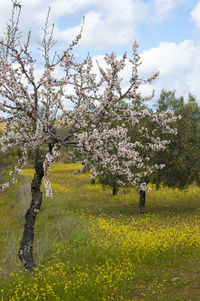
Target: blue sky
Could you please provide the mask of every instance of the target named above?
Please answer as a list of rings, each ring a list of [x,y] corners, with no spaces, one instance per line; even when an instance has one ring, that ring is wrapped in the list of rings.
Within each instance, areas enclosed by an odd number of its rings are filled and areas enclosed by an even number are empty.
[[[147,50],[153,47],[158,47],[161,41],[164,42],[170,42],[179,43],[187,39],[189,39],[197,41],[200,37],[200,33],[194,22],[191,18],[190,14],[194,5],[197,1],[190,1],[183,6],[178,7],[172,11],[170,15],[165,19],[163,21],[156,24],[147,24],[145,23],[140,25],[138,29],[137,39],[139,43],[142,50]]]
[[[156,71],[160,71],[160,77],[150,86],[144,86],[140,89],[144,95],[150,93],[152,89],[155,89],[157,99],[162,88],[169,90],[177,90],[177,96],[183,95],[187,98],[189,92],[193,93],[200,102],[200,90],[199,86],[200,78],[200,1],[194,0],[21,0],[23,7],[21,18],[21,28],[23,35],[31,28],[32,34],[32,47],[37,46],[37,42],[41,39],[41,28],[44,23],[47,12],[49,6],[51,6],[51,21],[55,23],[55,37],[58,42],[57,47],[62,50],[73,38],[79,31],[83,16],[85,16],[85,22],[82,40],[76,50],[76,54],[83,58],[88,52],[104,66],[103,55],[113,51],[119,55],[126,51],[130,56],[132,43],[136,40],[139,45],[139,52],[143,63],[140,70],[142,78],[146,78]],[[7,0],[0,0],[1,10],[0,29],[0,33],[5,29],[5,25],[10,15],[11,1]],[[124,71],[125,85],[128,80],[128,69]]]

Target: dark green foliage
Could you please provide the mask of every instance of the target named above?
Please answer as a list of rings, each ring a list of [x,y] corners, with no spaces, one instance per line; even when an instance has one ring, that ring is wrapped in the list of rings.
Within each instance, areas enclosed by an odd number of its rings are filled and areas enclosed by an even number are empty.
[[[159,187],[161,183],[169,187],[173,188],[177,187],[181,189],[194,182],[200,185],[200,108],[196,101],[195,97],[189,94],[187,103],[186,101],[185,103],[183,97],[176,98],[175,91],[168,91],[163,90],[161,93],[160,98],[157,104],[157,112],[162,112],[170,109],[174,111],[175,115],[181,115],[182,119],[178,120],[174,125],[178,131],[177,135],[169,137],[171,144],[167,146],[167,150],[164,152],[155,153],[155,160],[159,163],[163,163],[167,166],[162,170],[160,170],[152,176],[151,181]]]
[[[107,176],[109,175],[100,175],[99,178],[99,184],[100,182],[103,187],[106,186],[110,186],[112,189],[112,194],[115,195],[117,194],[119,187],[116,182],[117,178],[111,175]]]
[[[3,170],[14,167],[15,166],[17,161],[20,157],[21,156],[21,152],[19,147],[15,146],[16,147],[13,147],[5,153],[1,152],[0,155],[0,174]],[[0,129],[0,137],[2,136],[2,132]]]
[[[1,153],[0,160],[0,170],[1,170],[13,167],[17,161],[20,157],[21,152],[19,148],[20,147],[13,147],[13,148],[9,150],[9,151],[5,153]]]
[[[31,148],[29,148],[27,152],[27,156],[28,158],[27,163],[28,167],[29,165],[32,166],[33,166],[35,158],[35,150]],[[48,149],[47,145],[43,144],[45,145],[41,145],[40,150],[39,156],[39,160],[44,160],[46,155],[48,151]]]

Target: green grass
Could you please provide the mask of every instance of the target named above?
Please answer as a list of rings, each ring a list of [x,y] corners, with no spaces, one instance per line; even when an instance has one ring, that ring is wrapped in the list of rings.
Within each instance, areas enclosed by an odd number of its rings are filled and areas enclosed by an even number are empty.
[[[141,215],[137,214],[138,194],[134,189],[120,189],[118,196],[112,196],[110,189],[102,189],[99,184],[91,185],[88,173],[72,176],[71,172],[77,169],[78,165],[57,163],[52,167],[50,177],[54,195],[52,199],[47,199],[44,194],[42,207],[36,221],[35,232],[34,254],[39,268],[32,274],[22,271],[17,256],[20,239],[23,233],[24,215],[30,201],[30,195],[17,196],[17,192],[24,183],[30,182],[33,175],[33,170],[25,170],[17,185],[0,193],[0,258],[1,262],[0,279],[0,300],[67,300],[71,301],[86,300],[153,300],[200,300],[200,189],[194,185],[187,190],[181,191],[164,188],[147,194],[146,214]]]

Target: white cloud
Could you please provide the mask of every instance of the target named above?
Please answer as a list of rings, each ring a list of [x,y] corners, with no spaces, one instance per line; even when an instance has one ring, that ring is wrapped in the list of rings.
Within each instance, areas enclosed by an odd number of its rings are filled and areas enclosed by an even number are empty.
[[[192,11],[191,14],[191,19],[195,22],[196,26],[200,28],[200,0]]]
[[[10,3],[8,3],[9,1],[0,0],[1,14],[0,30],[0,34],[2,34],[5,30],[5,26],[8,22],[8,18],[9,19],[11,15],[11,11],[12,5],[11,0]]]
[[[64,14],[71,14],[75,13],[82,8],[89,5],[94,3],[96,1],[92,0],[79,0],[73,1],[75,0],[67,0],[69,1],[63,0],[56,0],[58,1],[53,0],[51,4],[52,12],[56,18]]]
[[[44,1],[42,0],[32,0],[34,1],[26,0],[22,0],[21,2],[23,6],[32,6],[30,7],[36,6],[42,3]]]
[[[156,24],[169,17],[175,8],[191,0],[122,0],[53,0],[21,0],[23,8],[21,18],[21,28],[23,35],[31,28],[33,44],[41,40],[41,28],[44,24],[49,5],[51,8],[51,16],[50,21],[55,23],[56,27],[55,34],[57,41],[61,40],[65,44],[70,42],[80,30],[83,15],[87,16],[86,17],[83,36],[80,43],[80,47],[96,49],[104,49],[110,47],[129,45],[137,38],[137,30],[139,25],[149,22]],[[10,17],[11,7],[11,1],[0,0],[1,9],[0,32],[4,31],[3,27]],[[76,21],[76,25],[70,25],[67,23],[68,17]],[[66,18],[66,24],[63,23]]]
[[[191,65],[193,59],[192,56],[194,54],[195,50],[194,42],[190,40],[186,40],[178,44],[167,42],[161,42],[158,48],[152,48],[142,53],[141,58],[143,62],[142,68],[148,69],[152,70],[152,67],[159,69],[159,70],[162,75],[169,74],[173,74],[177,72],[181,72]]]
[[[143,63],[140,69],[141,74],[142,78],[153,75],[151,74],[157,71],[160,71],[160,76],[153,83],[153,87],[156,91],[156,95],[158,96],[162,88],[169,90],[176,90],[178,95],[187,96],[189,92],[194,93],[198,98],[200,95],[199,85],[200,67],[200,45],[195,45],[193,41],[189,40],[186,40],[178,44],[174,43],[160,43],[159,47],[155,48],[145,51],[141,54],[141,59]]]
[[[93,1],[94,7],[86,12],[85,17],[84,33],[81,41],[79,45],[86,48],[89,47],[95,49],[104,49],[104,47],[125,45],[133,42],[135,38],[135,35],[137,24],[144,21],[147,17],[149,9],[149,4],[139,1],[123,0],[123,5],[121,0],[99,0]],[[57,26],[56,31],[57,37],[64,39],[68,41],[74,37],[75,33],[77,34],[80,29],[80,24],[72,28],[60,29]]]
[[[129,45],[135,40],[138,26],[145,22],[152,22],[156,23],[169,18],[177,7],[182,5],[192,0],[151,0],[147,1],[143,0],[67,0],[22,0],[21,28],[23,37],[28,30],[32,30],[33,46],[41,39],[41,26],[43,26],[49,5],[52,7],[51,21],[56,22],[55,33],[57,41],[61,40],[66,46],[76,35],[80,29],[83,13],[86,17],[83,34],[80,46],[86,49],[102,49],[104,54],[106,47],[113,47]],[[141,56],[143,63],[141,67],[141,74],[143,78],[150,76],[155,72],[159,70],[160,74],[159,78],[154,82],[152,86],[143,86],[142,89],[145,95],[151,91],[150,87],[155,88],[158,94],[162,88],[170,90],[176,89],[178,95],[187,95],[189,91],[200,97],[199,83],[200,67],[200,45],[195,45],[193,41],[186,40],[181,43],[167,43],[161,42],[157,48],[152,48],[142,53]],[[10,17],[11,9],[11,1],[0,0],[1,9],[0,34],[5,30],[5,25]],[[198,27],[200,27],[200,0],[191,13],[191,17]],[[123,73],[124,82],[124,86],[128,84],[128,80],[130,73],[130,69],[128,65]],[[67,19],[68,15],[77,20],[77,24],[68,28]],[[60,17],[64,18],[66,15],[66,27],[63,23],[61,28],[58,24]],[[99,56],[100,64],[104,65],[102,56]]]
[[[155,10],[156,16],[160,19],[162,19],[166,17],[173,9],[175,5],[175,1],[173,0],[156,0],[154,1],[155,3]]]
[[[148,50],[144,51],[140,54],[142,63],[139,68],[139,78],[146,79],[152,76],[155,72],[160,71],[160,74],[158,78],[150,84],[145,84],[140,86],[140,90],[143,96],[151,95],[152,91],[155,90],[155,96],[154,100],[148,102],[152,105],[159,96],[162,89],[171,90],[171,91],[176,90],[176,96],[183,96],[187,98],[189,91],[198,98],[200,98],[199,80],[200,76],[200,44],[196,44],[191,40],[185,40],[180,43],[171,43],[161,42],[157,48],[152,48]],[[131,67],[129,62],[123,71],[122,70],[121,76],[123,80],[122,84],[124,89],[128,86],[131,73]],[[101,67],[105,68],[106,65],[102,56],[97,56],[92,59],[97,59]],[[96,73],[98,68],[94,68]]]
[[[64,43],[69,43],[79,31],[81,25],[83,14],[86,17],[84,29],[84,34],[79,47],[98,49],[105,49],[106,47],[115,46],[126,45],[133,42],[136,37],[136,31],[138,24],[147,20],[151,1],[145,2],[142,0],[123,0],[123,4],[121,0],[67,0],[21,0],[23,9],[22,10],[20,22],[23,36],[31,29],[33,43],[38,42],[41,38],[41,28],[44,24],[49,6],[51,6],[51,14],[50,21],[57,24],[55,33],[58,40],[61,39]],[[9,20],[11,13],[12,2],[10,1],[0,0],[1,9],[0,34],[5,30],[5,25]],[[77,24],[69,27],[67,20],[68,16],[77,20]],[[66,16],[66,25],[63,21]]]
[[[154,12],[153,15],[153,17],[154,21],[159,22],[166,19],[170,18],[175,8],[176,8],[188,2],[190,2],[190,0],[153,0],[153,4],[152,2]]]

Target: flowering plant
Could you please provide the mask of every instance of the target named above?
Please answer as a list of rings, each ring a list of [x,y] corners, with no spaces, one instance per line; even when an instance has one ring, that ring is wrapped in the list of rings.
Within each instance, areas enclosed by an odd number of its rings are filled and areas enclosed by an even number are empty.
[[[152,173],[154,169],[163,168],[163,165],[155,165],[150,162],[148,156],[143,157],[141,150],[157,151],[164,148],[169,141],[159,139],[156,127],[151,133],[140,124],[143,119],[147,118],[156,124],[162,132],[175,133],[175,131],[168,125],[175,120],[173,112],[169,111],[159,114],[153,114],[148,109],[142,110],[121,107],[120,102],[124,100],[134,104],[139,99],[144,102],[154,96],[143,98],[137,90],[143,81],[138,76],[139,57],[137,53],[138,43],[133,43],[133,57],[129,61],[132,67],[132,72],[129,82],[129,87],[124,91],[121,84],[120,72],[125,68],[127,61],[126,53],[119,60],[114,53],[105,56],[106,70],[98,65],[100,77],[93,71],[93,58],[88,57],[80,63],[76,61],[72,53],[74,46],[78,44],[82,34],[83,24],[79,35],[72,42],[62,55],[54,55],[51,60],[50,51],[55,43],[53,39],[53,29],[49,31],[49,9],[44,29],[44,36],[41,44],[43,52],[44,66],[41,77],[37,78],[35,74],[37,60],[33,59],[30,49],[30,32],[26,44],[22,45],[21,40],[21,35],[18,28],[21,6],[14,0],[11,22],[8,26],[6,35],[0,38],[0,94],[2,98],[0,103],[1,119],[5,124],[3,135],[0,139],[1,151],[5,152],[11,147],[17,145],[21,146],[22,156],[12,174],[12,183],[16,182],[15,175],[19,173],[26,162],[28,148],[32,147],[35,151],[35,175],[31,185],[32,197],[31,205],[26,214],[26,218],[24,233],[19,252],[19,257],[26,269],[31,269],[35,265],[32,252],[34,234],[33,229],[37,212],[39,211],[42,201],[42,194],[40,190],[41,183],[43,176],[47,196],[52,197],[51,186],[48,177],[50,167],[60,154],[59,150],[61,146],[75,146],[84,156],[83,167],[88,167],[93,178],[104,173],[110,173],[114,175],[119,175],[118,184],[122,185],[127,181],[141,189],[146,189],[146,184],[140,180],[146,175]],[[126,127],[128,121],[147,138],[145,145],[139,141],[131,142]],[[40,161],[39,155],[41,144],[46,144],[49,150],[44,160]],[[70,124],[71,126],[61,138],[56,134],[56,128]],[[73,109],[69,110],[65,105],[69,101],[73,103]],[[149,83],[157,77],[158,73],[143,82]],[[1,185],[2,189],[9,186],[9,182]]]

